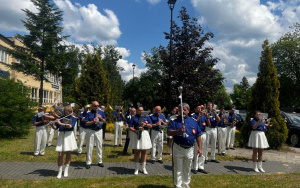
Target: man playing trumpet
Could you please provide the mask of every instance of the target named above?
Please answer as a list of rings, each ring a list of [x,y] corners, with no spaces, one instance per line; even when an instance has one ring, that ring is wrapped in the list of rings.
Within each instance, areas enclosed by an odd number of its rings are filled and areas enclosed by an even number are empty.
[[[122,138],[123,124],[123,120],[125,120],[125,112],[123,112],[123,110],[122,106],[116,106],[116,109],[113,114],[113,118],[115,122],[114,125],[114,146],[117,146],[118,144],[118,140],[119,142],[119,146],[122,147]]]

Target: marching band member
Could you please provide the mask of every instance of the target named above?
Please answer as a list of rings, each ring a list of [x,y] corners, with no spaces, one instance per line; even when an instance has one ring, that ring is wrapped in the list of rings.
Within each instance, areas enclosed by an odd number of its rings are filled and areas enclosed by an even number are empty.
[[[77,119],[72,115],[73,111],[71,106],[66,106],[64,109],[64,113],[65,117],[60,119],[56,119],[54,124],[51,124],[52,128],[60,130],[59,131],[59,135],[57,139],[56,151],[58,152],[58,157],[57,161],[59,170],[57,177],[57,178],[61,178],[62,173],[63,157],[65,153],[66,155],[66,160],[65,162],[66,166],[64,170],[64,177],[68,177],[68,171],[71,160],[71,151],[76,150],[77,148],[76,140],[74,134],[73,130],[75,126]]]
[[[44,108],[40,107],[38,108],[38,112],[34,117],[33,121],[33,125],[36,126],[35,140],[34,147],[34,156],[38,156],[39,154],[43,156],[45,153],[45,149],[47,141],[47,129],[45,125],[47,124],[47,120],[46,120],[43,118],[42,117],[44,113],[43,109]]]
[[[265,131],[267,131],[266,125],[264,124],[262,119],[260,117],[259,119],[260,113],[259,111],[256,111],[254,117],[250,122],[250,125],[252,129],[249,139],[248,144],[249,147],[252,147],[253,151],[252,158],[254,171],[257,172],[265,172],[263,168],[262,167],[262,160],[263,152],[264,148],[268,148],[269,147],[267,139],[265,135]],[[258,158],[258,163],[257,161]]]
[[[156,106],[154,110],[154,113],[150,116],[149,116],[152,122],[151,141],[152,145],[151,154],[151,162],[153,165],[155,161],[156,149],[156,145],[158,149],[158,161],[159,163],[163,163],[162,159],[163,145],[163,138],[164,134],[163,127],[167,125],[165,117],[162,113],[161,115],[161,108],[160,106]]]
[[[90,107],[90,105],[85,105],[84,107],[84,111],[80,114],[79,118],[80,124],[80,129],[78,148],[78,155],[81,155],[82,151],[82,149],[87,133],[90,130],[86,127],[84,119],[89,111]]]
[[[150,137],[148,130],[148,129],[152,127],[152,123],[150,118],[148,117],[150,116],[144,117],[142,117],[142,115],[143,107],[139,105],[137,114],[133,116],[129,124],[130,131],[134,133],[130,139],[130,147],[131,145],[133,150],[134,148],[134,155],[135,169],[134,174],[138,176],[139,166],[139,156],[141,152],[142,170],[144,174],[148,174],[147,170],[146,169],[146,151],[152,147]]]
[[[238,123],[237,117],[238,118],[234,112],[236,110],[233,108],[231,108],[227,119],[228,124],[227,125],[227,145],[226,149],[228,150],[229,148],[233,150],[236,150],[234,149],[235,135],[236,128],[235,124]]]
[[[167,118],[168,122],[169,125],[169,122],[175,119],[176,119],[176,117],[178,114],[178,107],[174,107],[171,112],[171,114],[168,114]],[[168,146],[170,149],[170,155],[172,155],[172,151],[173,137],[168,135],[167,133],[167,142]]]
[[[201,131],[196,121],[190,117],[188,115],[190,108],[187,103],[183,103],[179,106],[180,112],[184,115],[179,115],[176,119],[170,122],[167,129],[168,135],[173,136],[173,144],[172,149],[173,153],[172,157],[173,165],[173,180],[175,187],[188,187],[191,179],[191,167],[194,154],[194,147],[195,141],[197,141],[199,148],[197,152],[200,157],[202,156],[201,133]]]
[[[48,119],[55,120],[62,117],[63,115],[63,107],[62,103],[58,103],[57,106],[54,107],[59,111],[60,114],[58,114],[54,112],[52,112],[52,114],[47,116],[47,114],[43,115],[46,116]],[[48,143],[48,147],[51,147],[52,145],[52,141],[55,133],[56,131],[58,135],[58,131],[53,129],[54,128],[51,128],[49,134]]]
[[[102,126],[105,121],[106,123],[106,118],[104,113],[103,111],[98,109],[99,105],[98,101],[93,101],[92,104],[91,111],[87,113],[87,114],[84,120],[86,125],[89,129],[87,133],[87,144],[86,165],[86,169],[89,169],[91,165],[92,161],[92,153],[94,144],[94,140],[95,140],[97,151],[97,156],[98,166],[103,167],[104,167],[104,165],[102,161],[102,145],[103,139]]]
[[[132,134],[134,134],[131,130],[130,132],[129,125],[131,120],[134,115],[136,115],[136,109],[133,107],[129,107],[129,113],[128,111],[129,115],[128,113],[125,120],[125,126],[127,127],[126,134],[126,141],[124,147],[123,153],[124,155],[128,153],[127,152],[128,147],[132,148],[133,147],[129,144],[131,143],[130,140],[131,136],[132,138]]]
[[[226,146],[227,129],[227,125],[226,124],[227,120],[224,113],[224,106],[221,106],[219,115],[220,119],[220,121],[218,125],[218,150],[219,155],[221,155],[225,156]]]
[[[207,150],[206,139],[206,134],[205,129],[207,124],[207,120],[203,110],[202,112],[203,105],[199,106],[198,105],[195,109],[195,113],[191,114],[194,119],[198,122],[198,125],[202,133],[201,138],[202,147],[202,151],[204,154]],[[200,156],[199,157],[197,150],[198,152],[199,147],[198,144],[195,144],[194,149],[194,155],[193,162],[193,166],[191,171],[195,174],[197,174],[198,171],[205,174],[208,174],[208,172],[204,170],[205,157],[204,155]]]
[[[113,114],[113,119],[115,120],[114,127],[114,146],[117,146],[118,140],[119,142],[119,146],[122,147],[122,138],[123,124],[123,120],[125,120],[125,114],[122,109],[122,106],[119,106],[119,109],[116,109]]]
[[[208,143],[211,143],[211,162],[219,163],[220,162],[215,159],[216,144],[217,138],[217,131],[216,127],[220,120],[219,116],[215,113],[216,109],[214,108],[212,108],[212,104],[213,103],[209,102],[207,104],[207,119],[209,119],[210,124],[211,125],[206,127],[207,136],[207,140],[206,144],[208,149]],[[207,158],[207,156],[208,150],[205,157]]]
[[[107,122],[103,123],[102,127],[103,131],[103,141],[105,139],[106,127],[106,123]],[[105,111],[105,106],[103,105],[101,105],[100,108],[104,113],[106,117],[107,115]]]

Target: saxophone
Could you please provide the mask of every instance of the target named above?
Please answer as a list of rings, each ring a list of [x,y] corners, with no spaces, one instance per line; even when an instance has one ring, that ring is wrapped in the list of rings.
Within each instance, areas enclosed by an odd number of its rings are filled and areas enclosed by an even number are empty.
[[[233,119],[231,123],[230,122],[230,127],[233,128],[235,127],[236,123],[235,113],[234,115],[233,113]]]

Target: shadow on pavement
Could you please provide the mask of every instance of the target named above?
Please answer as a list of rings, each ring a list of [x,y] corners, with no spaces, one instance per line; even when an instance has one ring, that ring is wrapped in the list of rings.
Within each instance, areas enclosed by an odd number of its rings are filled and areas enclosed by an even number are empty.
[[[37,169],[39,170],[36,170],[32,172],[28,173],[28,175],[31,174],[39,174],[41,176],[45,177],[56,176],[58,172],[55,170],[41,169]]]
[[[117,174],[120,175],[124,175],[128,174],[132,175],[134,173],[134,169],[127,168],[123,167],[110,167],[106,169],[113,171]]]
[[[237,166],[228,166],[226,165],[223,167],[233,172],[238,174],[239,173],[237,171],[250,172],[254,170],[252,168],[248,168]]]
[[[173,167],[170,165],[164,165],[164,168],[171,171],[173,170]]]

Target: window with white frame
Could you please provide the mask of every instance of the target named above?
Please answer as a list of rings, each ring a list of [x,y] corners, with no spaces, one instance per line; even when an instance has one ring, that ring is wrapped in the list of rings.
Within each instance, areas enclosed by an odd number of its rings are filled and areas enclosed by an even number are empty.
[[[44,89],[43,94],[43,103],[48,103],[48,91],[45,91]]]
[[[7,60],[8,62],[7,58],[7,54],[4,48],[2,47],[0,47],[0,62],[7,63],[8,63]]]
[[[31,97],[32,100],[35,101],[37,100],[37,88],[32,88]]]
[[[49,93],[49,103],[53,103],[52,96],[53,96],[53,92],[51,90]]]

